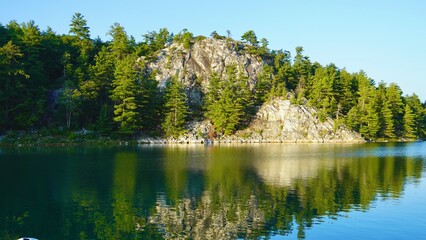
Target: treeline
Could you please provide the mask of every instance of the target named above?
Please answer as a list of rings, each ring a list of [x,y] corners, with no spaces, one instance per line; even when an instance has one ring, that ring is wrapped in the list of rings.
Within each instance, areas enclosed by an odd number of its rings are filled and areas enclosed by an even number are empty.
[[[49,28],[42,32],[33,21],[19,24],[14,20],[4,26],[0,24],[0,134],[11,130],[30,131],[42,129],[78,130],[84,128],[103,134],[117,133],[124,134],[136,134],[143,133],[176,137],[186,131],[185,124],[195,118],[211,120],[215,128],[211,136],[228,135],[245,126],[261,104],[275,97],[289,98],[295,103],[312,105],[318,109],[318,116],[322,121],[329,117],[336,119],[336,127],[345,124],[350,128],[361,133],[366,139],[413,139],[424,138],[426,133],[426,115],[425,106],[416,95],[403,96],[401,90],[396,84],[376,83],[363,72],[351,73],[332,64],[323,66],[316,62],[312,63],[301,47],[296,48],[296,54],[293,58],[289,51],[268,49],[268,42],[264,37],[259,41],[253,31],[246,32],[239,41],[233,40],[229,31],[226,37],[213,32],[211,38],[231,40],[241,46],[240,50],[259,57],[267,62],[254,87],[249,87],[248,78],[239,73],[238,66],[228,66],[225,76],[212,75],[202,106],[194,107],[188,105],[188,98],[180,80],[174,77],[164,90],[159,88],[153,72],[145,70],[146,63],[155,59],[158,53],[167,44],[178,43],[188,50],[196,42],[206,38],[202,36],[195,37],[186,29],[174,35],[165,28],[145,34],[142,42],[136,42],[132,36],[128,36],[124,28],[118,23],[113,24],[108,33],[112,40],[92,39],[86,20],[80,13],[75,13],[71,20],[69,34],[59,35]]]

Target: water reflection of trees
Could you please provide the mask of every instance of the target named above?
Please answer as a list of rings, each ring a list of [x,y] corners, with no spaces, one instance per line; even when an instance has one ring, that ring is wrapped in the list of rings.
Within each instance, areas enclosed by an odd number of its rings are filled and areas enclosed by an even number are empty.
[[[400,196],[407,181],[415,181],[420,179],[424,166],[423,159],[402,157],[346,156],[341,152],[328,149],[334,154],[313,154],[323,149],[315,149],[310,152],[303,148],[293,152],[279,148],[264,147],[266,148],[204,148],[200,149],[182,148],[158,148],[117,152],[111,160],[99,161],[75,164],[71,161],[62,174],[50,173],[50,181],[59,181],[58,189],[66,187],[70,192],[63,190],[60,194],[62,206],[56,206],[57,211],[48,222],[60,221],[60,230],[55,236],[65,236],[71,239],[177,239],[182,238],[215,239],[255,238],[276,234],[285,235],[295,231],[300,238],[304,237],[306,228],[312,227],[314,223],[324,217],[337,217],[340,213],[355,210],[367,211],[373,202],[379,198],[396,198]],[[0,219],[5,219],[0,230],[0,237],[6,239],[12,235],[6,226],[10,229],[16,228],[9,215],[0,213]],[[26,211],[24,219],[35,218],[44,219],[45,215]],[[4,198],[5,204],[12,204],[12,199]],[[25,230],[25,223],[20,222],[19,228]]]
[[[287,234],[292,231],[298,231],[298,236],[303,238],[305,228],[311,227],[315,221],[326,216],[334,218],[341,212],[346,212],[353,209],[366,211],[377,198],[399,197],[407,180],[419,178],[423,169],[423,161],[419,159],[396,157],[329,158],[330,156],[315,156],[308,157],[272,160],[264,159],[260,161],[253,160],[253,152],[240,152],[233,149],[223,149],[210,155],[206,162],[204,182],[204,191],[201,198],[182,197],[172,204],[165,201],[158,201],[156,207],[156,214],[150,217],[150,222],[166,233],[165,237],[216,238],[253,238],[275,234]],[[265,175],[264,168],[273,161],[277,161],[271,166],[275,169],[300,169],[301,173],[291,174],[292,178],[287,179],[283,182],[273,180],[286,178],[286,176],[278,176],[282,171],[269,171],[270,175]],[[169,168],[179,172],[179,166]],[[173,164],[177,158],[173,158],[169,164]],[[309,172],[302,172],[307,168]],[[180,172],[185,175],[185,170]]]

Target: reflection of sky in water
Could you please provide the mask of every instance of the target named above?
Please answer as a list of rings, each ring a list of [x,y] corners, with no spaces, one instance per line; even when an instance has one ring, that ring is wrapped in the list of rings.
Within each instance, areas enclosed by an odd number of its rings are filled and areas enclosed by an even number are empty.
[[[372,156],[381,157],[392,156],[397,157],[395,156],[414,157],[421,157],[426,159],[426,152],[423,150],[426,149],[426,142],[416,142],[412,143],[388,143],[384,144],[378,143],[370,143],[358,145],[359,150],[343,153],[342,156],[346,157],[357,156],[355,157]]]
[[[419,236],[419,229],[426,229],[426,221],[424,218],[426,215],[426,207],[425,203],[426,195],[426,178],[424,175],[419,184],[411,184],[407,185],[401,198],[395,199],[378,199],[371,207],[368,211],[357,211],[353,210],[348,213],[342,213],[336,220],[325,217],[320,224],[316,224],[306,232],[306,239],[401,239],[426,239],[426,235]],[[287,236],[292,239],[297,239],[297,230]],[[282,239],[282,236],[275,236],[270,239]],[[412,207],[414,206],[424,206],[422,207]]]

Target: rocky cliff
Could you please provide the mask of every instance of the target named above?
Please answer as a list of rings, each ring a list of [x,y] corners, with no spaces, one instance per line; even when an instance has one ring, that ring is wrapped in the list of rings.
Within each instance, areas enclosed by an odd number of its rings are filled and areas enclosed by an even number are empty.
[[[261,73],[266,62],[259,57],[248,53],[242,43],[236,41],[206,38],[195,42],[190,48],[184,48],[182,44],[173,43],[161,50],[156,59],[146,64],[148,72],[155,72],[155,78],[159,82],[160,88],[164,88],[167,82],[175,75],[181,80],[185,87],[191,105],[201,105],[203,96],[208,89],[209,80],[212,73],[217,73],[219,77],[223,77],[226,72],[226,66],[235,65],[241,73],[248,77],[248,84],[252,89],[256,83],[258,75]],[[276,98],[261,106],[249,126],[245,129],[239,131],[232,136],[222,137],[221,141],[258,142],[363,142],[363,138],[357,133],[347,130],[344,126],[336,127],[334,122],[330,117],[323,122],[319,122],[316,109],[303,105],[292,105],[289,100]],[[188,124],[189,134],[178,141],[191,141],[198,142],[210,139],[209,133],[212,129],[210,122],[206,121],[193,121]]]
[[[216,72],[220,78],[225,74],[226,67],[232,65],[237,66],[241,73],[248,77],[250,86],[253,87],[257,80],[257,76],[262,71],[264,63],[260,57],[252,55],[244,51],[244,45],[235,41],[207,38],[196,42],[187,50],[182,44],[174,43],[161,50],[157,57],[157,59],[147,64],[147,70],[150,72],[155,72],[155,78],[160,83],[160,88],[164,88],[166,83],[175,75],[181,80],[185,87],[189,97],[190,102],[194,104],[201,104],[202,95],[206,91],[211,74]]]
[[[258,139],[262,141],[281,142],[315,142],[319,143],[326,142],[364,142],[363,138],[357,133],[350,131],[344,126],[336,126],[335,122],[329,117],[322,123],[317,116],[317,112],[314,108],[303,105],[297,105],[291,104],[289,100],[278,99],[278,98],[264,104],[257,113],[254,119],[248,128],[237,133],[238,136],[242,136],[251,139]]]

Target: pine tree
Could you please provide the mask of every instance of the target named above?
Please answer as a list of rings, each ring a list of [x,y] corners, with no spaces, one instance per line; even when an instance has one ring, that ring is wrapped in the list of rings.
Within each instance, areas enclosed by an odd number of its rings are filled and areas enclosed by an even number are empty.
[[[141,79],[142,97],[143,107],[141,111],[143,112],[142,117],[142,125],[146,132],[154,132],[159,125],[158,120],[160,117],[163,104],[163,95],[159,94],[158,87],[158,83],[153,76],[145,76]]]
[[[359,87],[358,92],[359,97],[357,107],[358,110],[356,115],[359,117],[359,131],[364,137],[368,139],[373,140],[377,138],[377,134],[380,129],[380,122],[377,105],[377,94],[376,96],[374,85],[372,80],[368,78],[364,71],[359,73],[355,74],[355,78],[357,79]],[[353,116],[356,114],[350,114]]]
[[[72,17],[69,33],[73,34],[80,39],[90,39],[90,31],[88,25],[87,27],[87,22],[84,18],[84,16],[80,13],[75,13]]]
[[[360,115],[358,106],[353,106],[349,112],[348,112],[346,120],[346,126],[347,126],[354,131],[359,132],[360,126],[361,125],[360,118],[359,114]]]
[[[33,20],[20,25],[20,33],[17,37],[17,44],[18,42],[23,55],[22,62],[25,73],[29,76],[26,80],[21,82],[24,90],[20,96],[23,100],[19,105],[19,110],[17,109],[18,114],[15,117],[14,124],[24,129],[32,127],[35,128],[41,125],[42,116],[45,114],[47,101],[45,97],[47,92],[46,88],[47,78],[45,74],[44,65],[41,53],[43,52],[41,41],[42,43],[42,36],[38,26],[37,26]]]
[[[404,124],[403,125],[403,137],[406,138],[411,139],[415,139],[417,134],[416,135],[415,126],[415,116],[411,108],[407,103],[405,106],[405,111],[403,119]]]
[[[132,52],[132,48],[133,48],[132,42],[127,35],[126,31],[124,29],[120,24],[116,23],[114,23],[111,27],[109,33],[109,35],[113,38],[112,41],[111,45],[109,46],[114,56],[117,60],[120,60],[124,58],[129,54]]]
[[[385,100],[381,111],[383,115],[383,120],[382,125],[384,126],[383,131],[383,136],[386,138],[391,139],[395,139],[396,137],[395,131],[394,120],[392,112],[390,108],[390,104],[389,101]]]
[[[402,136],[403,117],[404,109],[404,104],[402,98],[402,91],[397,84],[393,83],[392,82],[386,90],[386,96],[389,107],[392,113],[392,119],[394,124],[396,137],[397,136],[398,137]]]
[[[168,84],[165,90],[164,117],[163,123],[161,125],[164,132],[167,137],[177,138],[181,135],[185,133],[184,124],[186,123],[186,119],[188,115],[188,104],[187,106],[188,99],[181,83],[180,84],[175,76]]]
[[[89,85],[87,91],[96,91],[96,99],[101,106],[104,104],[109,104],[109,96],[111,89],[111,85],[114,78],[115,64],[112,54],[107,47],[103,47],[94,58],[95,61],[94,64],[89,67],[90,73],[90,80],[95,84],[93,85]],[[84,90],[85,86],[82,86],[84,94]],[[90,86],[94,86],[91,89]]]
[[[303,81],[306,87],[308,93],[309,92],[310,92],[311,81],[311,77],[315,71],[309,59],[309,57],[303,55],[303,47],[296,47],[296,55],[294,58],[294,63],[292,67],[293,71],[293,76],[295,76],[288,79],[290,80],[286,83],[286,87],[290,90],[294,90],[299,82]]]
[[[341,113],[344,115],[348,114],[351,108],[355,106],[357,98],[356,94],[358,89],[358,86],[355,77],[344,69],[343,68],[340,72],[340,78],[342,85],[342,91],[340,103],[341,105]]]
[[[256,104],[260,106],[261,105],[265,102],[266,102],[269,96],[270,91],[271,87],[271,83],[274,79],[274,75],[272,71],[273,70],[271,66],[266,65],[263,69],[262,73],[258,75],[258,81],[256,82],[255,91],[255,96]]]
[[[88,71],[88,67],[91,61],[91,52],[94,48],[93,43],[90,38],[90,31],[86,21],[81,13],[76,13],[72,16],[69,33],[73,35],[72,41],[72,45],[75,46],[78,51],[78,56],[76,57],[77,63],[74,70],[80,72],[80,76],[78,80],[80,82],[87,80]]]
[[[258,47],[258,43],[257,37],[254,31],[253,30],[249,30],[242,35],[241,39],[244,43],[249,44],[254,47]]]
[[[13,127],[15,121],[14,117],[18,114],[19,106],[24,100],[22,95],[25,90],[23,83],[25,79],[29,77],[26,73],[21,62],[23,55],[19,47],[10,41],[0,47],[0,130],[3,130],[7,128]]]
[[[313,105],[314,107],[318,108],[321,113],[321,119],[324,120],[327,115],[331,115],[335,113],[337,108],[337,102],[334,96],[335,95],[333,87],[337,77],[338,73],[337,69],[334,65],[330,65],[325,68],[317,68],[313,77],[313,82],[309,96],[309,103]]]
[[[413,112],[414,116],[414,131],[416,132],[417,138],[423,138],[426,136],[425,132],[426,128],[426,111],[425,107],[421,102],[419,98],[416,94],[412,94],[411,96],[407,96],[405,97],[406,103],[407,104],[409,105]]]
[[[120,130],[126,133],[133,133],[136,131],[141,129],[141,96],[142,90],[141,92],[140,83],[138,77],[138,70],[136,66],[136,57],[129,55],[116,63],[116,67],[114,75],[112,94],[111,97],[114,102],[114,113],[115,117],[113,118],[119,125]]]
[[[251,93],[248,87],[247,78],[237,75],[237,70],[236,66],[232,65],[227,68],[227,77],[224,79],[219,79],[216,73],[212,75],[208,93],[206,97],[206,117],[211,120],[217,133],[227,135],[232,133],[247,122],[251,116],[253,103],[250,95]]]
[[[380,128],[379,118],[378,113],[374,106],[375,105],[371,103],[366,106],[366,113],[365,117],[362,117],[363,124],[360,129],[360,133],[368,139],[372,140],[377,138],[377,134]]]

